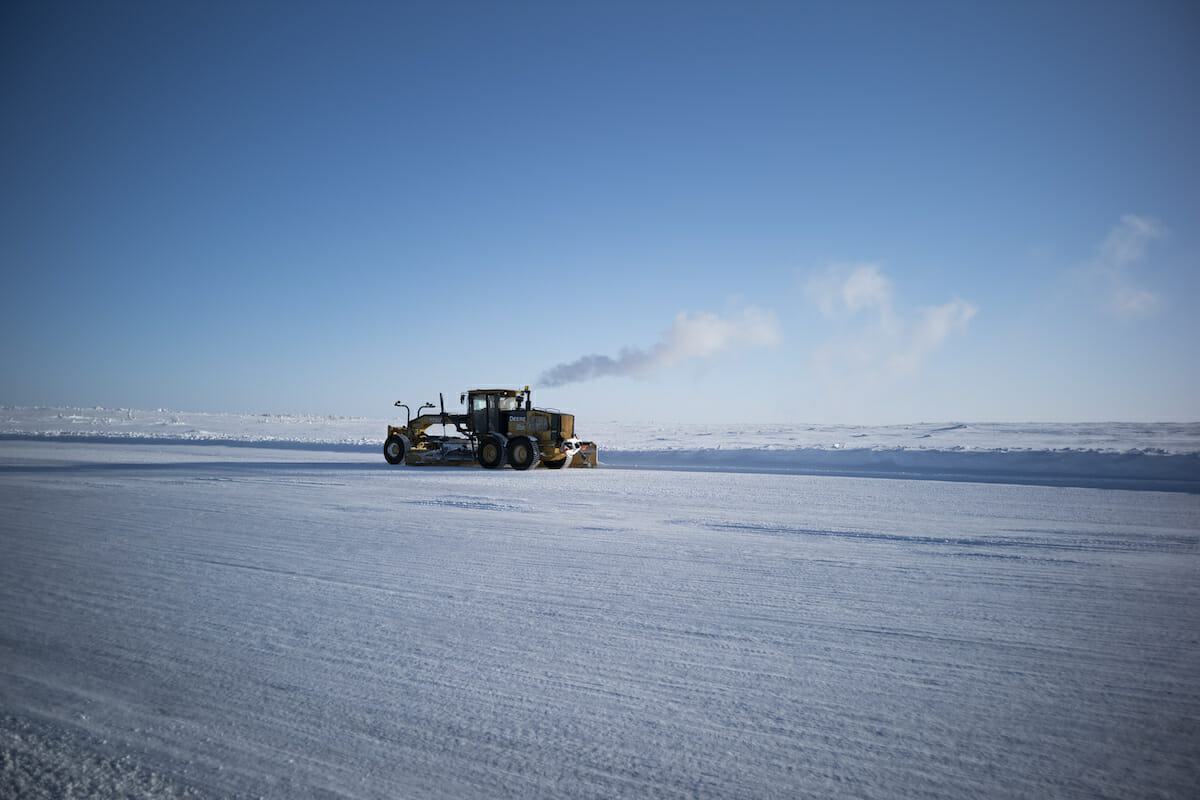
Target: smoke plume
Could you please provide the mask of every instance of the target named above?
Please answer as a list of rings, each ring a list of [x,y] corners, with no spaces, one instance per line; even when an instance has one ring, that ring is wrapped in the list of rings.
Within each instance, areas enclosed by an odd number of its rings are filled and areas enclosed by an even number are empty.
[[[710,312],[679,313],[660,341],[649,350],[633,347],[622,348],[616,357],[596,354],[587,355],[570,362],[559,364],[545,371],[537,381],[542,386],[553,387],[610,376],[644,377],[657,370],[674,367],[690,359],[707,359],[731,347],[758,347],[777,343],[780,337],[778,320],[773,312],[750,306],[726,318]]]

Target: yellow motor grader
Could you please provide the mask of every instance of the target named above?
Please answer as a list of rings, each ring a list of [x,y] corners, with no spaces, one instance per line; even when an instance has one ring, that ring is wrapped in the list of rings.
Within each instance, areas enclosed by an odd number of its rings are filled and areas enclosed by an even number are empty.
[[[389,426],[383,449],[386,461],[393,465],[480,465],[491,470],[510,465],[517,470],[527,470],[540,465],[550,468],[598,466],[596,443],[580,441],[574,434],[574,415],[532,407],[530,387],[525,385],[524,390],[476,389],[463,393],[459,402],[467,406],[466,413],[446,413],[444,397],[440,396],[441,408],[437,413],[431,402],[419,407],[414,419],[407,404],[397,401],[394,406],[406,409],[407,423],[403,426]],[[440,424],[443,433],[436,435],[428,430]],[[452,425],[454,433],[445,432]]]

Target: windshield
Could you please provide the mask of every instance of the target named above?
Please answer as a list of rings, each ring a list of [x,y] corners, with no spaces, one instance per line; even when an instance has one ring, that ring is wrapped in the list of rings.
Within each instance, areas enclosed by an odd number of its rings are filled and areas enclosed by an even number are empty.
[[[488,399],[492,399],[493,407],[503,411],[514,411],[520,409],[519,398],[511,396],[501,396],[486,394],[476,394],[471,396],[471,410],[476,411],[485,410],[488,406]]]

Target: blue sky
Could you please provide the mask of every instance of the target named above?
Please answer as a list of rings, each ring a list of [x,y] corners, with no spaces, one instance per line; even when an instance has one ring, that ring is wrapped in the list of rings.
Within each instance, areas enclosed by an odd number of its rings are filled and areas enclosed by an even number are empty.
[[[437,3],[8,3],[0,13],[0,155],[5,189],[0,207],[0,403],[387,416],[395,399],[420,402],[480,385],[534,385],[536,401],[604,420],[891,423],[936,420],[1200,420],[1200,11],[1194,2],[958,3],[649,2],[629,3],[493,2]]]

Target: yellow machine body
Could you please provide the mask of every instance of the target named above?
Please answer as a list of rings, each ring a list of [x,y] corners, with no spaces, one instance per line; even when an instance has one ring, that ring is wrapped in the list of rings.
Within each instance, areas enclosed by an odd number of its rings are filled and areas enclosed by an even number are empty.
[[[404,463],[411,466],[438,465],[482,466],[492,469],[510,465],[519,471],[541,466],[553,469],[565,467],[594,467],[599,464],[596,443],[582,441],[575,436],[573,415],[532,406],[530,390],[527,385],[523,391],[507,389],[475,389],[463,394],[460,401],[468,407],[465,413],[446,414],[443,400],[441,413],[420,413],[403,426],[389,426],[384,448],[385,459],[392,464]],[[440,436],[429,431],[436,426],[443,427]],[[427,402],[419,411],[435,407]],[[409,408],[397,401],[396,406]]]

